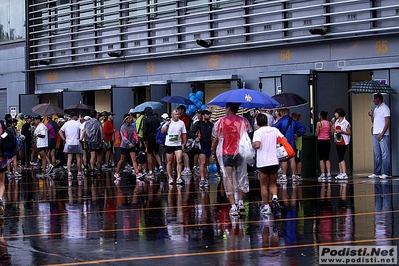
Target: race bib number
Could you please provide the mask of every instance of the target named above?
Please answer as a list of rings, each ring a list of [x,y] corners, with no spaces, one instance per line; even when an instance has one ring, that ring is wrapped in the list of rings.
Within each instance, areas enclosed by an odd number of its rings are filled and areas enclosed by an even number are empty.
[[[169,135],[169,141],[173,142],[178,141],[178,135]]]

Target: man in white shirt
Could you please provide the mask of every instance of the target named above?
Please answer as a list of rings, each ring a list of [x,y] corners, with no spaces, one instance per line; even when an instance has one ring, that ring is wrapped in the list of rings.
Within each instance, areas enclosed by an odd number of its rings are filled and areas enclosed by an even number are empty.
[[[65,141],[64,152],[67,153],[68,159],[67,158],[68,181],[69,186],[72,186],[72,182],[73,176],[71,170],[72,161],[74,154],[76,157],[78,171],[77,178],[80,186],[83,178],[82,169],[82,150],[80,140],[81,137],[80,122],[77,121],[78,117],[77,113],[73,112],[69,115],[71,115],[71,119],[62,126],[59,132],[61,139]]]
[[[34,120],[35,128],[34,135],[36,138],[36,145],[39,156],[40,154],[41,163],[41,167],[39,175],[36,177],[43,178],[46,173],[45,174],[47,163],[47,159],[46,155],[48,148],[48,130],[46,126],[42,123],[43,117],[39,114]]]
[[[384,179],[391,176],[391,165],[389,145],[389,137],[390,115],[390,110],[388,106],[383,102],[383,97],[380,93],[374,94],[374,103],[376,106],[373,112],[373,109],[368,113],[371,118],[373,125],[373,137],[374,159],[374,171],[372,175],[368,176],[370,178],[377,178],[379,177]],[[380,175],[382,171],[383,175]]]
[[[187,139],[186,133],[186,129],[185,125],[183,121],[179,119],[179,114],[177,110],[173,110],[171,115],[172,119],[167,121],[162,127],[161,132],[163,133],[167,132],[164,149],[166,154],[167,160],[167,171],[169,179],[169,184],[173,184],[174,182],[172,173],[173,169],[174,155],[176,156],[177,166],[177,178],[176,183],[180,184],[184,182],[181,178],[181,174],[183,166],[182,156],[184,155],[182,150],[186,143]]]

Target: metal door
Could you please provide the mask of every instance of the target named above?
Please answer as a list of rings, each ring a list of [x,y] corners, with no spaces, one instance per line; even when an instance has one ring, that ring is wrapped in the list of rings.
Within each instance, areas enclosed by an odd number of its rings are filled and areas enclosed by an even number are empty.
[[[167,84],[152,84],[150,85],[151,97],[151,101],[160,101],[167,93]],[[164,102],[164,105],[162,109],[158,109],[153,112],[155,112],[159,114],[159,117],[164,113],[167,111],[167,106]]]
[[[301,96],[308,101],[308,104],[297,107],[290,108],[290,113],[297,112],[301,113],[302,115],[300,122],[305,125],[308,133],[313,133],[313,128],[312,128],[310,116],[311,112],[310,94],[309,79],[310,79],[309,75],[297,74],[285,74],[281,76],[281,88],[282,92],[288,93],[295,93]]]
[[[191,84],[189,83],[172,83],[170,84],[171,88],[171,96],[176,96],[178,95],[187,98],[189,97],[189,93],[192,92]],[[171,106],[172,110],[176,108],[176,107],[181,104],[172,103]]]
[[[333,117],[335,108],[343,108],[346,113],[346,118],[351,125],[349,92],[348,91],[350,78],[349,77],[349,73],[337,72],[313,72],[313,82],[315,99],[314,104],[315,109],[314,112],[316,120],[317,118],[317,114],[321,111],[328,111],[328,121]],[[339,166],[334,142],[331,139],[331,147],[330,160],[333,174],[339,174]],[[344,158],[346,163],[347,173],[352,174],[352,145],[349,145]]]
[[[40,95],[34,94],[20,94],[19,97],[19,112],[24,114],[27,115],[34,115],[31,109],[40,103]]]
[[[63,104],[62,108],[64,109],[71,105],[82,103],[83,103],[83,96],[82,92],[78,91],[63,91],[62,94],[62,104]]]

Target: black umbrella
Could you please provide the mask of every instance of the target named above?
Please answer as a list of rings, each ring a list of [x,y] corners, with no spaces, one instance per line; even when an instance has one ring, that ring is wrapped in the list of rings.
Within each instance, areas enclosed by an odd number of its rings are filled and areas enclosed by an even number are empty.
[[[360,82],[355,85],[350,89],[349,88],[348,92],[352,92],[356,94],[361,93],[379,93],[396,94],[395,90],[388,85],[380,82],[379,81],[369,80],[371,81],[366,81]]]
[[[74,104],[69,106],[64,109],[65,113],[70,114],[71,112],[75,112],[79,114],[80,116],[81,117],[87,115],[89,115],[92,110],[94,110],[93,108],[85,104],[80,103],[78,104]]]
[[[274,99],[281,104],[275,108],[287,108],[300,106],[308,103],[308,101],[299,95],[294,93],[280,93],[282,94],[278,94],[271,97]]]
[[[49,103],[41,103],[43,104],[39,104],[31,108],[32,112],[39,115],[43,116],[51,116],[53,115],[62,116],[64,115],[64,111],[59,107],[53,104]]]

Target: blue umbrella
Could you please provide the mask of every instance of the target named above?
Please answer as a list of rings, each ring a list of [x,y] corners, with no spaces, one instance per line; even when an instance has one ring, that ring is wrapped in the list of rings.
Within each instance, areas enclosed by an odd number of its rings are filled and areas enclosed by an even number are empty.
[[[247,108],[275,108],[281,104],[266,94],[258,91],[242,88],[244,89],[235,89],[224,92],[217,96],[208,103],[208,105],[215,105],[225,107],[226,103],[231,102],[236,103],[240,105],[240,107]]]
[[[175,103],[189,105],[195,105],[195,103],[188,99],[181,96],[166,96],[161,99],[161,101],[162,101],[170,103]]]
[[[154,110],[157,109],[161,109],[163,106],[163,104],[159,102],[152,101],[149,101],[145,102],[136,106],[133,110],[134,113],[142,112],[144,111],[146,107],[150,107]]]

